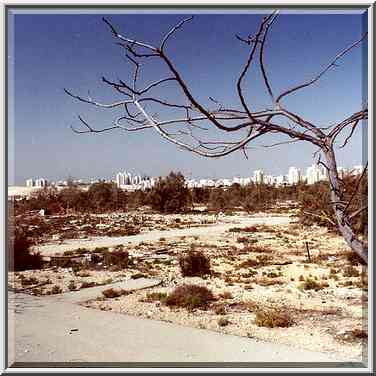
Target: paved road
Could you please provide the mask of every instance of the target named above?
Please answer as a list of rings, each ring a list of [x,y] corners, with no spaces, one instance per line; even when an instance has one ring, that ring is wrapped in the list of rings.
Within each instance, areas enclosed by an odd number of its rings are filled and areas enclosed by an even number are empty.
[[[25,362],[95,362],[99,363],[118,362],[126,363],[141,362],[205,362],[266,362],[326,362],[342,362],[347,361],[339,356],[303,350],[281,345],[266,343],[255,340],[198,329],[110,312],[104,312],[80,306],[75,302],[99,294],[98,287],[78,292],[45,297],[37,297],[19,293],[10,292],[8,309],[9,317],[8,325],[9,331],[9,355],[10,365]],[[157,280],[144,280],[133,281],[127,286],[122,284],[123,288],[135,289],[158,283]]]
[[[196,227],[181,229],[173,229],[166,231],[157,230],[143,233],[131,236],[113,237],[96,237],[87,239],[71,240],[67,240],[62,244],[46,244],[36,247],[36,249],[46,256],[82,247],[89,249],[106,246],[107,247],[115,246],[119,244],[134,243],[138,243],[144,241],[158,241],[161,237],[168,238],[172,238],[182,236],[205,236],[216,235],[219,233],[224,232],[233,227],[240,226],[244,227],[258,224],[279,225],[287,225],[290,221],[290,217],[258,217],[250,218],[238,217],[236,219],[238,223],[224,223],[202,227]]]

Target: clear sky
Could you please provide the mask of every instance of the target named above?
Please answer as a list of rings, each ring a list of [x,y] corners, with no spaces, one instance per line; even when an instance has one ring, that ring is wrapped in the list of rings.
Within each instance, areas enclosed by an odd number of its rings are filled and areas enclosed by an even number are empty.
[[[152,176],[166,175],[170,170],[179,170],[189,177],[214,177],[251,176],[256,168],[274,174],[286,173],[289,165],[304,169],[313,162],[314,147],[304,142],[269,149],[258,147],[250,151],[248,160],[239,152],[221,159],[209,160],[178,149],[151,131],[130,134],[117,130],[108,133],[79,135],[72,132],[70,125],[78,126],[77,114],[81,114],[97,128],[108,126],[118,112],[100,109],[77,102],[64,93],[63,87],[85,97],[89,91],[97,101],[109,102],[120,98],[100,82],[102,74],[112,80],[130,78],[130,67],[102,19],[103,14],[16,14],[11,21],[9,58],[9,138],[14,141],[14,151],[10,149],[9,184],[23,185],[28,177],[45,177],[50,180],[63,179],[69,176],[76,178],[113,177],[120,169]],[[254,32],[262,16],[258,14],[198,14],[169,43],[167,51],[196,96],[205,101],[209,95],[226,104],[239,107],[235,84],[248,52],[247,47],[235,39],[234,34],[245,36]],[[359,14],[286,14],[282,13],[271,30],[266,52],[266,65],[276,92],[311,78],[341,50],[359,38],[364,31],[366,17]],[[356,48],[314,86],[304,90],[285,101],[288,107],[315,123],[324,126],[340,120],[361,109],[362,97],[366,89],[362,82],[362,74],[367,72],[366,44],[360,48]],[[180,14],[105,14],[124,35],[158,45],[164,33],[187,15]],[[253,108],[261,109],[270,104],[261,84],[258,71],[252,69],[246,81],[246,95]],[[339,164],[348,167],[362,163],[362,133],[359,129],[346,149],[338,154]],[[162,66],[149,63],[145,68],[145,78],[161,78]],[[274,136],[258,144],[266,144],[282,139]]]

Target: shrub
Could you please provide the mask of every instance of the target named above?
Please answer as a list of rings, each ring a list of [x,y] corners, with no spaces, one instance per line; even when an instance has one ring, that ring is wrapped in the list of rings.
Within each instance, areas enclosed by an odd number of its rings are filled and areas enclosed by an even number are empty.
[[[116,251],[110,252],[106,252],[104,255],[104,261],[107,266],[116,266],[117,269],[124,269],[128,267],[129,261],[129,254],[127,251],[117,250]]]
[[[95,282],[90,282],[84,281],[81,285],[82,290],[84,288],[89,288],[93,287],[97,285]]]
[[[220,315],[225,315],[226,313],[226,309],[225,305],[221,303],[221,304],[216,305],[214,309],[215,313],[215,314]]]
[[[120,297],[122,295],[122,291],[120,290],[116,290],[112,288],[110,288],[103,291],[102,292],[103,296],[106,298],[113,298]]]
[[[41,269],[43,266],[43,261],[40,253],[34,253],[30,252],[30,247],[32,244],[32,242],[24,229],[17,227],[16,226],[14,234],[11,235],[8,244],[8,248],[9,262],[8,266],[10,271],[21,271],[26,270]]]
[[[224,317],[220,317],[222,318],[219,318],[217,322],[220,327],[223,327],[228,325],[229,323],[230,325],[230,321],[226,318]]]
[[[68,288],[71,292],[72,291],[76,290],[77,287],[74,280],[71,280],[68,286]]]
[[[26,278],[27,277],[22,277],[21,280],[21,285],[24,286],[33,285],[38,284],[39,280],[34,277]]]
[[[51,294],[57,294],[62,293],[62,288],[60,286],[54,285],[51,290]]]
[[[198,308],[206,309],[208,305],[211,301],[215,300],[213,293],[209,289],[204,286],[192,285],[187,284],[180,286],[176,287],[166,298],[165,303],[168,306],[176,306],[186,308],[190,310]]]
[[[352,266],[349,266],[344,269],[343,274],[344,277],[358,277],[360,275],[359,271]]]
[[[256,311],[256,322],[255,320],[256,326],[273,328],[278,327],[288,327],[294,324],[293,320],[291,316],[291,312],[287,309],[282,307],[270,307],[268,308],[261,308]]]
[[[324,286],[315,280],[311,278],[306,278],[304,282],[301,285],[301,287],[305,290],[313,290],[317,291],[323,288]]]
[[[229,291],[224,291],[224,292],[219,294],[220,297],[224,299],[233,299],[233,296],[231,292]]]
[[[191,250],[188,254],[179,258],[179,263],[181,270],[183,276],[196,276],[211,275],[211,271],[209,258],[204,254],[200,251]]]

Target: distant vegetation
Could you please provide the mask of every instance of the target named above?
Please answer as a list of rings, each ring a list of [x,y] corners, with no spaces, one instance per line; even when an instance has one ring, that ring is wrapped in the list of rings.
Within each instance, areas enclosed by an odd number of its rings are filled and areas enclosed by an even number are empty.
[[[198,188],[188,189],[184,183],[183,174],[171,172],[167,177],[160,179],[153,188],[145,191],[125,192],[112,183],[101,182],[91,185],[88,191],[83,191],[75,185],[71,185],[58,192],[55,188],[47,188],[27,199],[14,202],[14,211],[16,215],[45,208],[46,214],[52,215],[62,213],[107,213],[117,211],[123,212],[149,206],[150,210],[161,213],[181,213],[192,212],[194,204],[206,206],[208,211],[229,213],[241,210],[251,213],[261,211],[272,212],[283,212],[289,209],[281,207],[281,203],[288,201],[295,203],[297,214],[302,223],[306,225],[316,224],[322,226],[326,226],[332,230],[336,230],[336,221],[330,201],[330,191],[328,182],[323,181],[312,185],[301,183],[291,186],[276,187],[263,184],[250,184],[243,186],[236,184],[226,188]],[[352,198],[348,211],[353,212],[367,204],[367,177],[361,187],[356,191],[357,176],[347,176],[341,182],[344,188],[345,200]],[[354,216],[351,220],[356,233],[366,235],[368,210],[364,210],[358,215]],[[43,224],[39,223],[38,230],[43,233]]]

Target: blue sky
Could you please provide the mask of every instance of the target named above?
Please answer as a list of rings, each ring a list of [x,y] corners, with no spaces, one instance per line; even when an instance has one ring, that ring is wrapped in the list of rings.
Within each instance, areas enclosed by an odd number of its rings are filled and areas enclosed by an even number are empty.
[[[113,177],[117,171],[124,170],[155,176],[167,174],[171,170],[179,170],[191,177],[252,176],[253,170],[261,168],[272,174],[286,173],[289,165],[304,169],[312,163],[314,148],[309,144],[301,143],[266,149],[258,146],[282,140],[278,135],[265,139],[248,152],[248,160],[239,152],[225,158],[209,160],[178,149],[151,131],[130,134],[116,130],[110,133],[77,135],[71,131],[70,125],[78,126],[77,114],[81,114],[97,128],[109,125],[118,112],[100,109],[74,101],[62,89],[67,88],[85,97],[88,91],[99,101],[108,102],[120,98],[100,82],[102,75],[114,80],[118,78],[125,80],[130,77],[131,68],[102,19],[103,14],[93,14],[16,14],[12,20],[14,28],[9,35],[11,47],[8,56],[10,76],[9,109],[9,132],[14,142],[14,154],[10,148],[9,184],[22,185],[27,178],[41,176],[53,180],[71,176],[76,178]],[[246,35],[254,32],[262,16],[258,14],[199,14],[169,41],[167,51],[196,96],[206,103],[209,95],[225,104],[239,107],[235,84],[248,52],[247,46],[237,41],[233,34]],[[274,90],[278,92],[310,78],[341,50],[359,38],[365,30],[361,14],[282,14],[271,30],[266,52],[266,64]],[[304,90],[285,101],[286,106],[313,122],[324,126],[340,120],[361,109],[363,89],[362,82],[362,70],[367,70],[366,44],[360,48],[356,48],[314,86]],[[105,14],[122,34],[158,45],[161,37],[186,15],[179,14]],[[246,79],[246,98],[253,108],[261,109],[270,104],[261,83],[259,72],[253,68]],[[352,166],[362,162],[362,133],[359,129],[346,149],[338,154],[339,165]],[[147,63],[143,76],[145,80],[164,77],[165,69],[162,64]],[[167,89],[160,95],[175,98],[176,94]]]

